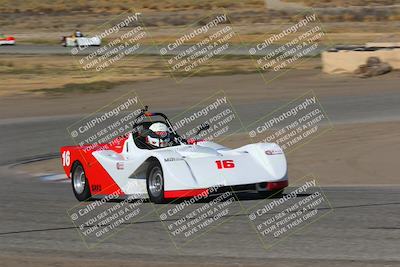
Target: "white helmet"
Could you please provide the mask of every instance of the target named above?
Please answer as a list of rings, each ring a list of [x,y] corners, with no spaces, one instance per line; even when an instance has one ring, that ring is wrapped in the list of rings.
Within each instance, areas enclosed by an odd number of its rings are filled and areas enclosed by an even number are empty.
[[[151,134],[147,135],[146,140],[147,143],[153,146],[160,147],[167,147],[170,141],[168,130],[168,128],[166,124],[159,122],[157,122],[152,124],[149,128],[152,132]]]

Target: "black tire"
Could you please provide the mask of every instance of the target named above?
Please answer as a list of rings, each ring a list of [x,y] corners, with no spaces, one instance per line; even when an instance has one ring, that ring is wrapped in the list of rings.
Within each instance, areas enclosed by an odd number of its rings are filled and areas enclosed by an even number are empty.
[[[149,167],[147,172],[146,185],[148,194],[150,199],[153,203],[160,204],[165,202],[164,195],[164,181],[163,172],[161,166],[158,162],[152,162]]]
[[[80,163],[75,163],[71,174],[71,181],[72,187],[74,194],[77,199],[77,200],[82,201],[90,200],[91,196],[90,190],[90,186],[83,167]]]

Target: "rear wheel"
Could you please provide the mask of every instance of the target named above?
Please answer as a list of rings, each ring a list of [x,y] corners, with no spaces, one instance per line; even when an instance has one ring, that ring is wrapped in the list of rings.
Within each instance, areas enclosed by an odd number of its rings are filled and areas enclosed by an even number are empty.
[[[164,179],[162,169],[159,163],[157,162],[153,162],[149,167],[147,174],[147,182],[146,180],[148,194],[150,199],[152,202],[160,204],[160,203],[164,203],[165,199],[164,198]]]
[[[88,180],[85,174],[84,168],[83,167],[80,163],[76,163],[73,169],[71,177],[73,191],[75,196],[79,201],[83,201],[88,200],[91,196]]]

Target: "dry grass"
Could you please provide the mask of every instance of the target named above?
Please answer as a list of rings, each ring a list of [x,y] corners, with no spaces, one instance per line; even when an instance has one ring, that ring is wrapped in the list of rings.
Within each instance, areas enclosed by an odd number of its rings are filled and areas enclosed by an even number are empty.
[[[91,93],[100,92],[111,89],[118,85],[128,82],[147,80],[170,76],[170,72],[163,59],[155,56],[145,56],[127,57],[112,65],[108,68],[98,72],[91,70],[84,71],[78,64],[77,60],[70,56],[2,56],[2,60],[0,63],[0,74],[2,78],[2,82],[0,85],[0,95],[35,93],[42,93],[61,94],[73,92],[86,93]],[[226,57],[216,58],[194,70],[193,76],[228,75],[248,73],[252,73],[257,71],[255,63],[252,59],[245,57],[224,56]],[[319,68],[320,64],[320,58],[312,58],[307,60],[307,64],[302,64],[294,68],[309,69]],[[174,73],[175,77],[183,75],[178,73]]]
[[[0,65],[0,74],[2,78],[2,82],[0,85],[0,95],[9,94],[35,92],[49,92],[53,90],[56,92],[61,92],[74,91],[73,87],[83,92],[87,91],[90,92],[108,89],[122,82],[131,81],[135,81],[160,77],[164,75],[158,66],[160,61],[153,57],[144,57],[139,60],[132,58],[127,58],[114,67],[105,70],[99,73],[91,71],[84,71],[77,65],[77,61],[70,56],[3,56]]]
[[[119,1],[93,0],[84,1],[78,0],[65,1],[61,0],[46,0],[42,1],[30,0],[25,1],[21,0],[12,1],[6,0],[0,0],[0,20],[1,30],[7,34],[16,35],[18,43],[49,44],[57,45],[62,35],[70,34],[77,28],[89,35],[97,34],[108,28],[114,22],[122,20],[124,16],[133,12],[142,12],[141,20],[148,30],[156,43],[161,43],[172,40],[178,36],[184,27],[192,24],[211,13],[219,13],[224,10],[228,12],[232,27],[240,34],[241,40],[247,43],[262,42],[266,35],[273,32],[275,28],[296,23],[301,17],[297,11],[281,10],[267,10],[264,0],[246,0],[242,1],[230,0],[207,0],[201,1],[191,0],[187,1],[169,0],[162,1],[140,0],[123,0]],[[308,5],[314,6],[321,5],[330,5],[341,6],[361,4],[372,7],[368,9],[330,10],[318,10],[318,16],[328,33],[334,32],[335,43],[366,42],[376,40],[379,34],[386,33],[396,33],[400,24],[400,8],[373,8],[375,4],[388,5],[397,2],[393,0],[369,0],[365,1],[357,0],[342,0],[338,1],[330,0],[285,0],[289,1],[304,2]],[[233,38],[231,43],[239,43],[239,38]],[[337,36],[338,31],[343,32],[343,36]],[[355,22],[363,25],[353,26]],[[348,36],[355,36],[349,40]]]
[[[308,7],[319,8],[318,11],[320,20],[324,22],[363,22],[396,21],[400,21],[400,3],[396,0],[284,0],[282,1],[301,3]],[[344,9],[337,9],[339,8],[346,8]],[[392,5],[398,5],[396,7]]]
[[[88,0],[84,1],[78,0],[71,0],[67,1],[61,0],[45,0],[41,1],[33,0],[17,0],[13,1],[5,0],[0,0],[0,12],[4,13],[39,12],[43,12],[47,14],[55,13],[79,12],[117,14],[130,10],[134,7],[135,9],[144,11],[153,10],[173,11],[198,9],[201,10],[207,10],[219,8],[228,8],[231,10],[247,8],[259,8],[264,6],[264,0],[245,0],[241,1],[223,0],[204,0],[200,1],[194,0],[187,0],[183,1],[175,0],[151,1],[147,0],[121,0],[117,1],[99,0]]]
[[[317,7],[340,7],[361,6],[377,6],[394,5],[399,4],[398,0],[284,0],[282,1],[288,2],[292,2],[303,3],[308,6]]]

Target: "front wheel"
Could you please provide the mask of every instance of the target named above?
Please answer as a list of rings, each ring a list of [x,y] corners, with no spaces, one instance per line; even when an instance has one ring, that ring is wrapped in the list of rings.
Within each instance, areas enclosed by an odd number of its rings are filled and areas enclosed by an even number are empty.
[[[79,163],[78,163],[74,166],[71,177],[73,191],[75,196],[79,201],[83,201],[88,200],[91,196],[90,189],[87,177],[86,177],[83,166]]]
[[[164,195],[164,179],[162,169],[159,163],[155,162],[150,165],[147,174],[147,178],[146,182],[148,194],[151,201],[155,203],[160,204],[165,202]]]

